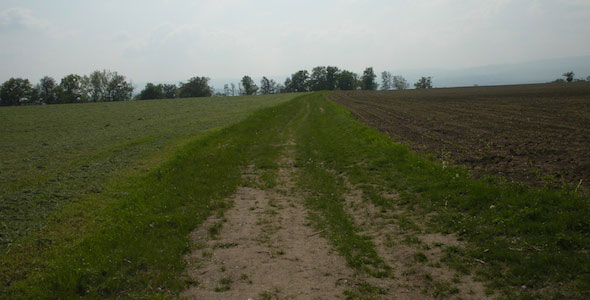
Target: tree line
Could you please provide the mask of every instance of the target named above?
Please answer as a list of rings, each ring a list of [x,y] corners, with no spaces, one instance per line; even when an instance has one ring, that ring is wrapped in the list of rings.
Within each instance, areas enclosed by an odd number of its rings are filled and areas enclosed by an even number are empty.
[[[560,83],[567,82],[582,82],[586,81],[590,82],[590,76],[587,76],[587,78],[585,80],[581,78],[575,78],[575,73],[572,71],[570,71],[563,74],[562,75],[563,79],[559,78],[553,81],[554,82]]]
[[[317,66],[309,72],[306,70],[301,70],[294,73],[289,77],[282,84],[266,77],[262,78],[259,86],[246,74],[237,85],[233,83],[225,84],[222,92],[215,93],[218,96],[231,96],[284,93],[317,91],[326,90],[375,90],[379,89],[386,90],[393,90],[391,89],[403,90],[409,88],[407,80],[401,75],[394,75],[386,71],[381,74],[381,85],[377,81],[377,76],[372,67],[366,68],[361,75],[347,70],[342,70],[334,66]],[[432,88],[432,77],[423,77],[413,85],[416,89],[426,88]]]
[[[333,66],[317,66],[310,71],[301,70],[294,73],[281,84],[264,76],[258,86],[249,75],[244,75],[237,85],[233,83],[225,84],[222,91],[216,93],[209,83],[210,79],[206,77],[194,77],[178,84],[159,84],[147,83],[144,89],[132,99],[139,100],[219,96],[233,96],[333,90],[403,90],[408,89],[410,85],[402,75],[394,75],[387,71],[381,73],[380,83],[377,82],[377,76],[372,67],[366,68],[361,75]],[[120,101],[131,100],[134,88],[131,82],[124,76],[118,73],[107,70],[97,70],[88,75],[81,76],[76,74],[70,74],[61,79],[59,85],[53,77],[46,76],[40,79],[39,83],[33,85],[28,79],[16,78],[11,78],[0,86],[0,106],[6,106],[36,104],[51,104]],[[432,76],[420,78],[413,86],[417,89],[432,88]],[[574,72],[570,71],[563,74],[564,79],[554,80],[558,82],[586,81],[582,79],[574,79]],[[590,82],[590,75],[586,80]]]
[[[107,70],[96,71],[84,76],[73,74],[65,76],[58,84],[54,78],[47,76],[40,79],[39,83],[33,85],[28,79],[16,78],[11,78],[2,84],[0,88],[0,105],[4,106],[34,104],[50,104],[71,103],[94,102],[121,101],[130,99],[133,91],[133,86],[123,75]]]
[[[190,78],[187,82],[182,82],[178,85],[172,84],[160,84],[156,85],[152,83],[147,83],[145,87],[135,98],[135,100],[165,99],[174,98],[204,97],[209,97],[213,95],[214,88],[209,85],[209,78],[205,77],[197,77]]]
[[[178,84],[157,84],[149,83],[132,99],[139,100],[196,97],[249,95],[334,90],[389,90],[393,89],[402,90],[409,88],[409,84],[402,75],[394,75],[386,71],[381,74],[381,83],[377,83],[377,76],[372,67],[366,68],[363,73],[359,74],[333,66],[317,66],[310,71],[301,70],[294,73],[281,84],[264,76],[258,86],[251,77],[247,75],[240,80],[237,85],[233,83],[225,84],[222,91],[216,92],[209,84],[210,79],[206,77],[194,77]],[[37,104],[51,104],[120,101],[131,100],[134,88],[131,82],[124,76],[118,73],[107,70],[97,70],[88,75],[81,76],[76,74],[67,75],[58,83],[54,78],[47,76],[40,79],[39,83],[33,85],[28,79],[16,78],[11,78],[0,86],[0,105],[5,106]],[[432,88],[432,77],[423,77],[414,84],[414,88]]]

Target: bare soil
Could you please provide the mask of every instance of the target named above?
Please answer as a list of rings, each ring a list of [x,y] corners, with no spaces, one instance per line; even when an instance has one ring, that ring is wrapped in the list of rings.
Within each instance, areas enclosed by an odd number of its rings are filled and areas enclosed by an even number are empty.
[[[500,174],[512,180],[537,185],[559,185],[566,183],[586,191],[590,185],[590,91],[590,83],[579,83],[460,88],[398,91],[341,91],[330,94],[328,98],[347,107],[364,123],[388,134],[397,141],[409,144],[413,150],[436,154],[444,163],[452,162],[464,165],[471,169],[475,176],[486,174]]]
[[[346,197],[346,207],[348,212],[353,218],[358,228],[362,228],[360,234],[370,237],[375,244],[377,252],[394,271],[393,278],[371,279],[370,282],[388,292],[383,299],[488,299],[485,290],[484,284],[475,280],[470,274],[461,274],[445,265],[442,261],[444,257],[443,249],[447,247],[462,247],[463,243],[452,234],[428,233],[423,227],[423,223],[410,213],[401,208],[390,210],[377,207],[363,198],[362,190],[351,187],[350,191]],[[400,219],[405,223],[411,222],[412,226],[400,226]],[[390,197],[397,198],[396,194],[389,194]]]
[[[280,162],[276,188],[264,189],[257,182],[258,178],[255,169],[244,175],[253,183],[251,187],[241,187],[228,201],[233,202],[233,207],[222,216],[213,216],[190,236],[197,248],[186,257],[189,267],[188,274],[196,283],[181,295],[193,299],[341,299],[354,273],[348,268],[344,259],[333,251],[329,243],[313,230],[306,218],[307,213],[303,206],[302,201],[294,189],[293,147],[289,144]],[[217,228],[216,224],[223,224],[217,235],[209,228]]]

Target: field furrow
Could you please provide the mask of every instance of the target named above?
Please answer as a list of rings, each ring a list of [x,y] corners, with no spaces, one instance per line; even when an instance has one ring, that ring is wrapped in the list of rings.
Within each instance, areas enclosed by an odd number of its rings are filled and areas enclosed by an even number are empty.
[[[587,191],[590,178],[590,161],[587,149],[590,149],[590,86],[586,82],[575,85],[534,85],[524,86],[441,89],[430,91],[340,92],[329,95],[331,99],[350,108],[362,122],[387,133],[394,139],[408,144],[415,150],[435,154],[443,160],[448,160],[468,166],[475,175],[498,174],[514,181],[541,186],[545,185],[558,186],[565,184]]]

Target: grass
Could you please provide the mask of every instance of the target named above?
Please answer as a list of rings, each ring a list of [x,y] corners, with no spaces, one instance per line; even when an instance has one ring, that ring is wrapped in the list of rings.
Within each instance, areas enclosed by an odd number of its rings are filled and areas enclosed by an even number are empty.
[[[258,299],[263,300],[276,300],[280,299],[279,295],[280,297],[281,291],[277,288],[275,288],[271,290],[267,290],[260,293]]]
[[[185,264],[182,257],[190,248],[187,234],[212,213],[225,211],[232,204],[224,201],[242,183],[241,172],[252,164],[266,172],[262,185],[272,188],[277,168],[277,160],[285,132],[293,131],[296,142],[296,166],[299,170],[298,187],[304,189],[305,203],[310,210],[312,224],[327,237],[351,267],[363,276],[385,278],[391,275],[391,269],[378,255],[370,238],[363,235],[345,211],[344,200],[349,190],[346,181],[363,191],[364,198],[383,210],[403,209],[417,218],[399,218],[396,223],[410,231],[420,231],[420,226],[428,225],[428,230],[454,234],[466,242],[467,248],[445,247],[442,262],[464,273],[476,272],[498,296],[508,299],[584,299],[590,297],[590,218],[590,199],[567,187],[562,189],[536,188],[510,183],[496,176],[473,180],[465,169],[442,165],[423,155],[413,153],[384,134],[357,122],[347,110],[316,93],[259,111],[237,124],[189,141],[170,151],[170,158],[147,171],[126,173],[124,177],[107,181],[100,191],[65,205],[51,217],[39,234],[29,234],[2,255],[0,297],[13,299],[50,298],[175,298],[186,285],[183,275]],[[350,299],[374,299],[387,291],[360,280],[345,295]],[[436,297],[447,298],[459,292],[449,282],[435,281]],[[416,252],[414,262],[428,263],[424,253]],[[410,236],[403,243],[419,244],[420,240]],[[262,299],[272,299],[277,293],[259,294]],[[380,195],[393,191],[400,197],[388,198]],[[209,233],[216,236],[220,228],[212,226]],[[425,220],[426,224],[417,224],[418,220]]]
[[[428,260],[427,256],[422,252],[416,252],[413,256],[414,260],[419,263],[426,263]]]
[[[240,182],[242,170],[252,163],[258,166],[278,156],[279,148],[275,146],[281,138],[282,129],[292,113],[291,107],[283,106],[262,109],[240,123],[189,142],[177,150],[170,160],[148,172],[111,182],[105,186],[104,192],[64,206],[47,224],[41,232],[24,239],[2,258],[0,297],[13,299],[78,298],[142,298],[146,297],[175,298],[186,285],[183,275],[185,263],[182,257],[190,248],[188,233],[212,213],[225,210],[231,205],[222,200],[233,193]],[[42,248],[36,242],[41,239],[51,241]],[[211,234],[219,233],[218,225],[210,229]]]
[[[284,102],[295,97],[291,94],[259,97],[232,97],[119,102],[17,107],[0,107],[0,154],[0,221],[0,252],[4,252],[8,246],[29,233],[38,230],[55,211],[85,194],[98,194],[104,192],[108,178],[121,177],[130,170],[141,171],[155,167],[169,159],[178,148],[202,134],[239,122],[256,110]]]
[[[396,143],[384,134],[357,122],[347,110],[316,95],[308,98],[306,121],[300,126],[298,164],[304,171],[302,181],[312,192],[310,196],[312,207],[321,212],[319,219],[334,231],[330,238],[335,241],[352,265],[366,260],[357,258],[357,252],[346,250],[349,244],[351,249],[364,248],[362,240],[356,241],[355,230],[344,217],[341,209],[343,188],[337,174],[344,174],[352,184],[361,188],[368,199],[378,206],[390,209],[401,207],[416,214],[434,213],[428,220],[435,231],[458,234],[459,238],[469,242],[465,253],[471,269],[479,264],[476,260],[485,262],[478,275],[485,279],[505,297],[522,299],[551,297],[584,299],[590,296],[590,256],[588,250],[590,243],[590,199],[567,187],[562,189],[536,188],[507,182],[499,177],[471,178],[466,170],[454,166],[446,167],[422,155],[413,153],[404,146]],[[395,191],[400,195],[399,200],[375,197],[375,185],[382,191]],[[368,264],[378,264],[367,249]],[[452,259],[453,263],[458,264],[460,260]]]
[[[227,277],[224,277],[219,280],[218,285],[215,289],[216,292],[223,292],[227,291],[231,289],[231,285],[233,282],[231,278]]]
[[[323,101],[323,94],[315,94],[304,98],[306,102],[299,107],[300,111],[296,120],[296,138],[297,142],[296,167],[301,169],[298,182],[300,187],[308,193],[305,197],[306,206],[312,211],[310,218],[318,231],[327,230],[326,236],[346,260],[348,265],[359,272],[378,278],[391,277],[391,268],[379,256],[372,241],[368,238],[359,234],[357,228],[349,215],[345,212],[344,199],[347,189],[341,177],[327,167],[321,156],[326,150],[323,146],[326,137],[318,126],[322,126],[321,121],[331,117],[318,115],[317,103]],[[346,292],[346,298],[351,299],[372,299],[383,293],[381,289],[361,280],[353,289]]]
[[[314,96],[306,98],[306,106],[301,107],[306,111],[298,113],[301,117],[297,131],[297,150],[296,165],[302,169],[299,179],[300,186],[307,191],[306,202],[307,206],[317,213],[312,214],[312,219],[319,230],[329,229],[328,237],[336,246],[339,251],[346,259],[350,266],[378,277],[385,277],[389,275],[390,269],[376,253],[373,243],[368,239],[360,235],[351,218],[347,214],[343,205],[343,199],[347,190],[342,178],[330,169],[325,168],[325,162],[318,156],[325,151],[320,140],[326,136],[318,134],[322,130],[318,130],[316,122],[321,121],[314,112],[317,108],[315,104],[323,98],[322,94],[314,94]]]

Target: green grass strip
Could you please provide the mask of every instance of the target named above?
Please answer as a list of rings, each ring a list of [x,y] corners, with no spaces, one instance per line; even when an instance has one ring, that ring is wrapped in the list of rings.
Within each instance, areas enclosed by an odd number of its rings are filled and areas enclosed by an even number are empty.
[[[99,199],[108,203],[102,207],[89,203],[88,208],[76,207],[84,217],[80,222],[88,229],[76,234],[75,223],[63,230],[70,235],[51,247],[35,261],[32,270],[23,273],[10,269],[10,265],[18,268],[18,263],[8,263],[7,275],[3,275],[1,298],[18,299],[121,298],[176,298],[186,285],[183,275],[185,268],[183,256],[191,248],[187,235],[215,210],[225,208],[228,204],[221,200],[232,194],[240,183],[242,170],[249,164],[273,168],[268,162],[277,156],[279,149],[275,145],[279,143],[288,120],[294,115],[293,101],[261,110],[242,122],[190,143],[179,151],[173,159],[145,176],[132,178],[109,188],[108,198]],[[68,217],[78,213],[69,211]]]
[[[345,258],[351,267],[376,277],[386,277],[390,275],[390,269],[377,254],[373,243],[368,237],[358,234],[359,230],[344,209],[344,198],[347,188],[342,178],[325,165],[327,163],[322,154],[328,150],[324,147],[332,139],[324,135],[326,127],[325,122],[330,123],[334,121],[331,117],[320,113],[317,103],[324,100],[322,94],[317,93],[303,98],[305,102],[301,107],[300,117],[296,131],[297,147],[296,165],[303,170],[299,177],[299,185],[308,192],[306,196],[306,203],[313,213],[312,218],[319,231],[328,229],[326,235]]]

